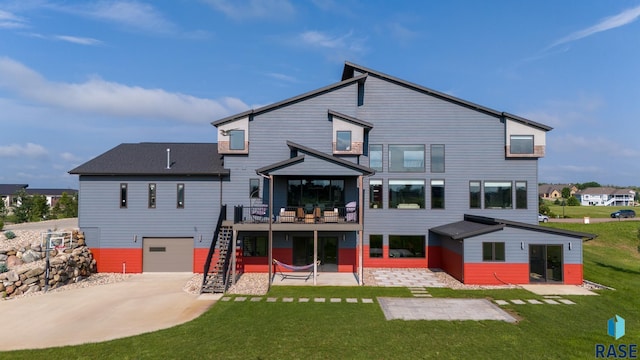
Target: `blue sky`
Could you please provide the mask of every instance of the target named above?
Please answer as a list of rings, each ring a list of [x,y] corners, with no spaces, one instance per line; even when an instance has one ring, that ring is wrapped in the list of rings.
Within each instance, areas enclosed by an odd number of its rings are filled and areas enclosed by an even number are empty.
[[[275,102],[339,81],[346,60],[498,110],[513,113],[555,128],[547,134],[547,154],[539,163],[539,181],[557,183],[595,181],[618,186],[640,185],[640,40],[640,1],[486,1],[244,0],[88,1],[0,0],[0,183],[26,183],[33,187],[78,187],[77,177],[66,172],[119,144],[145,141],[214,142],[217,134],[209,122],[247,109]]]

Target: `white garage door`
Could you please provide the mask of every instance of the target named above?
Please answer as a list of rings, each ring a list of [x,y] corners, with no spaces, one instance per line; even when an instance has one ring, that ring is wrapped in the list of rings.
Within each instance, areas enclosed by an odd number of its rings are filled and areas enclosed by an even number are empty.
[[[193,258],[194,238],[143,238],[143,272],[193,272]]]

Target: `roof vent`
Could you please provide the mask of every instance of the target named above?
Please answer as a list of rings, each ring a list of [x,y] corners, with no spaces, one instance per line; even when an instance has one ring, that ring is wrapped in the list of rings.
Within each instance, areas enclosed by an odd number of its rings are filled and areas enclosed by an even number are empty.
[[[166,168],[167,170],[171,169],[171,152],[170,148],[168,148],[166,149],[167,153],[167,164]]]

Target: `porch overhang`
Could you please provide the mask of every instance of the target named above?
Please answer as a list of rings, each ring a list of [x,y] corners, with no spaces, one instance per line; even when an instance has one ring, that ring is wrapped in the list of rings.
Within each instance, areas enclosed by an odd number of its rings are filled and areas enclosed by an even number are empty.
[[[504,224],[487,224],[474,222],[472,221],[465,220],[443,225],[429,229],[435,234],[446,236],[454,240],[461,240],[472,237],[493,232],[502,230],[505,226]]]

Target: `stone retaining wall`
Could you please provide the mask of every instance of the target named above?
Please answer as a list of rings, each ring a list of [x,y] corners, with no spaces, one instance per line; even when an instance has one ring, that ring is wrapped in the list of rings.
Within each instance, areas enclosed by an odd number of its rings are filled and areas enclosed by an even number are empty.
[[[49,250],[49,272],[46,271],[46,259],[47,251],[38,243],[32,244],[27,248],[23,247],[18,249],[14,248],[0,251],[0,265],[4,265],[10,270],[0,274],[0,298],[9,298],[20,295],[44,290],[48,284],[48,289],[54,289],[61,286],[82,281],[96,271],[96,263],[89,248],[85,246],[84,235],[76,230],[71,233],[71,239],[67,238],[64,247],[60,246]],[[46,279],[48,274],[48,283]]]

